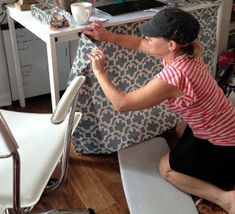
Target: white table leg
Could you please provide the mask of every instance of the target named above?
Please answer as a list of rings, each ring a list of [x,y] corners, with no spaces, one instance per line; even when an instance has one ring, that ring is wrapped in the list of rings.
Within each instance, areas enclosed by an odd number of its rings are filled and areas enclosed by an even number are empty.
[[[9,9],[7,12],[8,22],[9,27],[10,37],[12,48],[13,57],[15,73],[16,76],[16,80],[18,93],[20,105],[21,107],[25,107],[25,99],[23,83],[22,75],[20,65],[19,55],[18,50],[16,38],[16,33],[14,24],[14,20],[10,17]]]
[[[56,106],[58,102],[60,97],[59,94],[59,86],[58,69],[57,62],[56,47],[55,38],[49,38],[49,40],[46,44],[47,46],[47,51],[48,65],[49,73],[50,87],[51,95],[52,111],[54,111]]]

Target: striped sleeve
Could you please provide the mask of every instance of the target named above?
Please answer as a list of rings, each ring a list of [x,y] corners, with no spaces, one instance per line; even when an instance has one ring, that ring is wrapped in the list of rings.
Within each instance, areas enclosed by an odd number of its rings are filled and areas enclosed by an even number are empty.
[[[168,66],[165,68],[155,76],[158,78],[167,83],[173,85],[183,92],[185,94],[179,98],[181,99],[176,99],[179,105],[184,105],[189,106],[196,102],[197,100],[197,98],[195,94],[190,80],[181,72],[177,69],[171,66]]]
[[[166,68],[168,69],[165,68],[160,72],[156,75],[156,77],[167,83],[175,86],[179,89],[182,89],[180,88],[181,76],[182,76],[180,72],[176,72],[178,71],[171,67]]]

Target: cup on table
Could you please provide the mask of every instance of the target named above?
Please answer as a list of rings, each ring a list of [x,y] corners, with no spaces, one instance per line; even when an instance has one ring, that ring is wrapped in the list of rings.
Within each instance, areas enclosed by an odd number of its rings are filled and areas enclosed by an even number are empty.
[[[79,2],[71,4],[71,12],[74,19],[77,23],[82,24],[87,24],[89,21],[90,16],[91,18],[93,8],[91,3],[87,2]]]

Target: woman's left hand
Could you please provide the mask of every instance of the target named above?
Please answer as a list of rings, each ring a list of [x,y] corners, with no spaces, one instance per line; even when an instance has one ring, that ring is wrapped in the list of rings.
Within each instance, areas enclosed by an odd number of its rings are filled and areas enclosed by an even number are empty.
[[[105,56],[103,52],[103,51],[99,50],[101,49],[97,49],[93,51],[87,55],[90,60],[91,60],[92,64],[92,68],[95,75],[99,75],[97,74],[105,72],[104,69],[105,60]]]

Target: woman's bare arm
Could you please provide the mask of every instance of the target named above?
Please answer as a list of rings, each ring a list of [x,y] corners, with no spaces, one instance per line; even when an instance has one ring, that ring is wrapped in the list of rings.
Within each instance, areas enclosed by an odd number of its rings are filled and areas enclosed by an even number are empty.
[[[157,78],[153,78],[149,83],[142,87],[129,93],[125,93],[119,90],[110,80],[108,76],[104,70],[104,65],[105,61],[103,52],[100,50],[96,50],[88,55],[92,62],[93,71],[104,93],[113,105],[116,110],[120,112],[134,111],[148,108],[159,104],[165,100],[174,97],[182,96],[182,92],[174,86],[168,84]]]
[[[106,41],[115,43],[129,49],[137,50],[142,51],[147,53],[148,52],[148,48],[146,46],[146,39],[137,36],[131,35],[118,34],[108,31],[105,27],[104,28],[100,22],[94,22],[91,24],[86,26],[84,30],[83,31],[84,34],[92,38],[93,39],[100,41]]]

